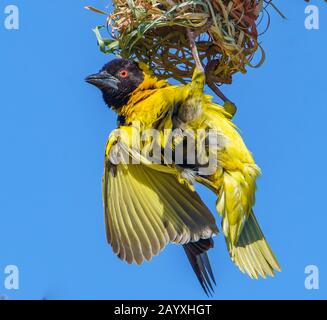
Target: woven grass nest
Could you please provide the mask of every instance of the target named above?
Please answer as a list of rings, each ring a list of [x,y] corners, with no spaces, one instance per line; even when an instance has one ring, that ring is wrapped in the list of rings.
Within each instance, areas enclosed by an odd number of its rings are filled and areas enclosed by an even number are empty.
[[[261,0],[122,0],[113,0],[114,11],[107,16],[106,26],[100,26],[95,29],[100,47],[103,52],[118,55],[124,58],[131,58],[147,63],[158,76],[166,78],[173,78],[183,83],[191,78],[194,67],[194,61],[186,31],[191,30],[197,35],[196,44],[200,58],[206,70],[208,85],[213,89],[219,85],[232,83],[232,77],[236,72],[246,73],[246,67],[257,67],[261,65],[266,57],[259,43],[258,25],[267,6],[271,5],[277,10],[271,1]],[[101,28],[107,28],[110,36],[107,40],[101,36]],[[257,50],[261,55],[256,65],[251,64]],[[103,11],[88,7],[88,9],[105,14]]]

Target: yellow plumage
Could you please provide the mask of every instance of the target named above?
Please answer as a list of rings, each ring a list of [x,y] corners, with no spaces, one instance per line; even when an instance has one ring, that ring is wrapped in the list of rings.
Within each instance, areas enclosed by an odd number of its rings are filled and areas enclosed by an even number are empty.
[[[119,129],[127,134],[123,137],[115,130],[109,138],[106,150],[106,166],[103,186],[108,238],[115,251],[124,261],[141,263],[159,253],[169,242],[183,244],[201,239],[207,239],[218,233],[214,218],[194,190],[193,182],[197,181],[214,191],[217,196],[217,211],[222,217],[222,226],[229,252],[234,263],[253,278],[273,276],[275,270],[280,270],[279,264],[266,241],[254,215],[253,208],[255,201],[256,179],[260,174],[260,170],[243,141],[236,127],[231,121],[231,115],[226,112],[224,108],[212,102],[211,98],[203,93],[205,81],[204,75],[196,69],[192,82],[185,86],[171,86],[165,81],[156,79],[143,64],[144,81],[131,95],[128,103],[118,110],[119,115],[124,118],[124,124]],[[112,148],[119,140],[121,149],[132,158],[138,157],[131,148],[134,122],[141,124],[136,129],[141,134],[152,127],[161,133],[160,143],[163,148],[167,142],[163,137],[165,129],[200,130],[216,130],[223,141],[216,151],[217,167],[210,176],[194,176],[194,181],[185,176],[185,172],[178,165],[151,165],[145,158],[139,157],[140,165],[120,164],[116,167],[111,165],[110,156]]]

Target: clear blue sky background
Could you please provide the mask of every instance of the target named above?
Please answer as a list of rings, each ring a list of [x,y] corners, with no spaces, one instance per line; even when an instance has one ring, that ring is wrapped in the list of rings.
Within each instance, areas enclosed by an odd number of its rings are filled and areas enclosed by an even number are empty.
[[[98,70],[109,58],[99,52],[91,28],[102,22],[101,17],[82,8],[88,4],[104,8],[107,1],[19,0],[12,1],[0,0],[1,73],[0,120],[1,155],[0,160],[0,293],[12,299],[30,298],[35,299],[206,299],[180,247],[171,246],[149,264],[139,267],[126,265],[116,258],[106,243],[101,195],[101,182],[104,146],[109,133],[116,125],[116,116],[104,106],[99,91],[83,82],[85,76]],[[270,30],[262,38],[268,59],[262,68],[236,77],[233,85],[224,89],[240,108],[235,120],[263,172],[258,184],[256,212],[265,233],[281,262],[284,271],[275,278],[259,282],[250,280],[233,266],[229,259],[222,235],[217,239],[215,248],[210,255],[218,283],[215,299],[288,298],[314,299],[326,297],[327,288],[326,226],[327,222],[326,201],[326,107],[327,4],[322,1],[312,1],[321,8],[320,31],[309,31],[304,28],[304,0],[276,1],[289,20],[284,21],[271,11],[272,21]],[[19,31],[6,31],[2,24],[4,6],[13,3],[20,7],[21,25]],[[16,292],[4,290],[4,267],[11,263],[20,267],[20,290]],[[320,268],[320,291],[307,291],[304,286],[304,268],[312,263]],[[215,196],[201,189],[201,194],[214,212]]]

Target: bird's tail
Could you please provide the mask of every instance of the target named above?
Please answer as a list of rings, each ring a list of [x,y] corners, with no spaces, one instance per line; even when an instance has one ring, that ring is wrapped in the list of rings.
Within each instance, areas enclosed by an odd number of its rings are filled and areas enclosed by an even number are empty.
[[[247,273],[251,278],[258,279],[260,276],[264,278],[268,276],[274,277],[275,271],[281,271],[280,265],[266,240],[253,212],[252,211],[250,216],[245,223],[237,243],[235,246],[227,236],[226,239],[227,246],[232,260],[239,268],[243,273]]]
[[[187,256],[194,271],[203,289],[208,296],[214,292],[213,285],[216,285],[216,283],[210,263],[207,251],[214,247],[214,242],[212,238],[210,239],[202,239],[197,242],[187,244],[183,246]]]
[[[280,267],[260,228],[252,209],[255,202],[256,178],[260,173],[259,169],[254,163],[244,166],[243,171],[226,171],[223,176],[223,184],[218,195],[217,210],[223,217],[222,224],[227,245],[232,261],[239,267],[242,272],[246,273],[252,278],[258,279],[260,277],[274,276],[274,271],[280,271]]]

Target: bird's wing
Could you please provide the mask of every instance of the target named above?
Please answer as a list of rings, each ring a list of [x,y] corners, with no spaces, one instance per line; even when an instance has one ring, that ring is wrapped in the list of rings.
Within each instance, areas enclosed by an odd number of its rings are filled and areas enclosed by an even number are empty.
[[[140,264],[158,254],[163,250],[168,243],[185,244],[213,237],[218,231],[215,219],[198,195],[186,186],[180,184],[174,175],[154,169],[147,165],[141,164],[122,164],[113,166],[107,162],[103,179],[103,192],[108,243],[112,245],[114,251],[123,261]]]

